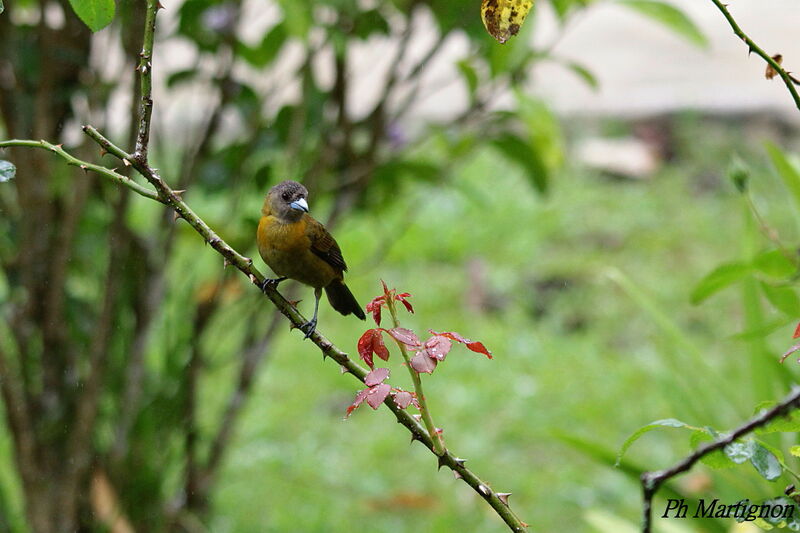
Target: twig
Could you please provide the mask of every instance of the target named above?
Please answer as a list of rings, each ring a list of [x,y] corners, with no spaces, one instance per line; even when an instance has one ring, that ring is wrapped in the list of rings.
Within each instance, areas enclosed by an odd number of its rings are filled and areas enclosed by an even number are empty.
[[[165,203],[156,192],[145,187],[139,184],[125,176],[103,166],[87,162],[79,159],[73,156],[64,150],[61,145],[55,145],[43,140],[38,141],[32,140],[7,140],[5,141],[0,141],[0,148],[15,147],[34,147],[48,150],[58,155],[67,161],[67,165],[76,166],[86,171],[92,171],[112,180],[122,185],[147,198],[163,203]]]
[[[152,96],[152,63],[156,18],[157,11],[161,6],[158,0],[147,0],[147,6],[142,50],[140,54],[140,61],[137,69],[140,75],[141,105],[139,115],[139,127],[135,149],[135,156],[141,163],[148,163],[148,150],[153,103]]]
[[[744,33],[728,10],[726,5],[720,0],[711,0],[723,14],[736,35],[749,46],[749,52],[755,52],[765,60],[780,76],[790,93],[797,108],[800,109],[800,97],[795,86],[797,82],[776,60],[761,48],[748,36]]]
[[[653,472],[644,472],[641,476],[641,480],[643,492],[643,508],[642,529],[643,533],[650,533],[652,525],[652,499],[660,487],[668,480],[673,477],[689,470],[700,460],[707,455],[732,443],[741,437],[766,424],[776,418],[787,415],[791,410],[800,406],[800,387],[795,387],[788,397],[771,409],[756,416],[725,437],[703,445],[698,448],[691,454],[670,468]]]

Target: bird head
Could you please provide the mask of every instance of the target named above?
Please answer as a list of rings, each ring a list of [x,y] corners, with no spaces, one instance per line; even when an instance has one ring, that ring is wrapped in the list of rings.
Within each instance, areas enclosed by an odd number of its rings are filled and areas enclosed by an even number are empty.
[[[298,182],[287,180],[276,185],[271,188],[266,198],[262,213],[267,214],[271,214],[280,220],[286,222],[296,222],[309,210],[307,200],[308,192],[306,188]]]

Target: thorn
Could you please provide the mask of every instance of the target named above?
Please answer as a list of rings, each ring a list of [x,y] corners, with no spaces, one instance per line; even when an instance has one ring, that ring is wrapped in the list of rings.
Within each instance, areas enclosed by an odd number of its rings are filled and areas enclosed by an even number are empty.
[[[114,167],[110,170],[113,172],[116,172],[118,169],[118,167]]]
[[[340,372],[341,374],[345,374],[349,372],[349,371],[346,366],[341,365],[340,368]],[[398,421],[399,423],[399,420]]]
[[[246,258],[246,257],[244,258],[247,264],[252,266],[253,262],[253,259],[251,258]]]
[[[419,436],[414,432],[412,432],[411,441],[410,439],[410,444],[413,444],[414,441],[417,441],[422,442]]]
[[[89,171],[87,165],[83,164],[82,164],[78,166],[80,167],[79,168],[85,172]]]
[[[253,274],[249,274],[249,278],[251,282],[252,283],[258,286],[260,286],[260,284],[257,279]]]
[[[186,189],[181,189],[177,190],[173,190],[174,193],[178,195],[182,194],[182,193],[186,192]]]
[[[174,211],[173,214],[173,222],[177,221],[180,217],[179,213],[176,211]]]
[[[102,157],[107,154],[108,154],[108,152],[105,148],[101,147],[100,150],[100,157]]]
[[[443,456],[438,456],[437,459],[438,466],[437,470],[439,470],[444,466],[446,465],[446,455],[441,455]]]
[[[156,3],[156,10],[163,9],[165,9],[164,5],[160,3],[160,1]]]
[[[412,417],[418,422],[422,421],[421,420],[421,415],[419,414],[413,414]]]
[[[123,159],[123,164],[126,166],[131,166],[131,162],[127,159]]]
[[[454,460],[458,466],[463,468],[465,464],[466,460],[461,458],[455,457]]]
[[[488,497],[491,493],[490,489],[487,486],[483,484],[479,484],[477,489],[484,497]]]
[[[455,470],[451,471],[453,472],[455,479],[462,479],[463,476],[457,471]]]
[[[230,262],[227,258],[224,258],[223,267],[224,269],[228,267],[231,263]]]
[[[55,147],[59,149],[63,148],[63,143],[58,143],[60,144],[56,144]]]
[[[513,493],[497,493],[498,498],[502,501],[501,502],[508,506],[508,500],[509,496]]]

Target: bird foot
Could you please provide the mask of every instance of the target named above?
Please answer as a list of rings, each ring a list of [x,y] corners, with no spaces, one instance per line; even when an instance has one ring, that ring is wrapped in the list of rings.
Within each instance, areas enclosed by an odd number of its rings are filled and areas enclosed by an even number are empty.
[[[299,326],[300,330],[305,332],[304,340],[310,338],[316,329],[317,321],[316,319],[313,319]]]
[[[283,281],[287,279],[286,277],[281,277],[277,278],[266,278],[262,283],[260,287],[262,291],[266,291],[267,287],[277,288],[278,284]]]

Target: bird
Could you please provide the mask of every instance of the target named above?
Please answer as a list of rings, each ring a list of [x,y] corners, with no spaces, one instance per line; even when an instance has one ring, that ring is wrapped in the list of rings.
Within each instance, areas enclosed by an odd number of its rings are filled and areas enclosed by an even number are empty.
[[[351,314],[365,321],[365,313],[343,280],[343,274],[347,269],[340,247],[324,226],[310,215],[307,201],[308,191],[302,184],[291,180],[286,180],[272,187],[266,196],[262,209],[257,231],[258,251],[263,260],[278,277],[265,280],[262,285],[263,291],[269,286],[275,287],[285,279],[292,279],[314,288],[315,302],[313,318],[299,327],[305,332],[305,338],[309,338],[316,329],[320,298],[323,288],[332,307],[344,316]]]

